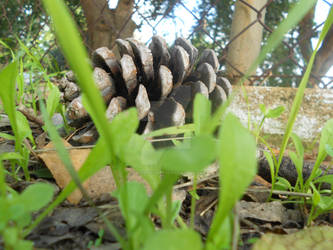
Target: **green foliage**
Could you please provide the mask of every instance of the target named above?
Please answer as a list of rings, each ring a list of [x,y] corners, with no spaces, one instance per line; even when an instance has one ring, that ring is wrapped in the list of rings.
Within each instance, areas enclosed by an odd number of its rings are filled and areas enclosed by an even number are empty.
[[[303,191],[303,166],[304,152],[304,148],[300,139],[295,133],[291,134],[291,137],[295,146],[296,152],[292,151],[289,152],[289,155],[295,166],[297,171],[298,176],[297,181],[295,185],[295,189],[296,191],[299,190]]]
[[[24,239],[23,234],[23,230],[30,225],[32,218],[31,213],[39,210],[49,203],[53,196],[53,189],[49,184],[40,183],[32,184],[20,194],[17,193],[7,187],[4,181],[4,169],[2,163],[3,157],[0,162],[0,186],[1,187],[0,194],[0,234],[4,242],[5,249],[13,249],[18,250],[33,249],[33,243]],[[6,190],[10,190],[10,192]]]
[[[194,110],[193,114],[194,128],[195,134],[200,135],[198,134],[203,134],[207,133],[210,134],[209,128],[210,122],[211,107],[211,103],[204,96],[200,95],[198,95],[195,99],[193,104]]]
[[[315,180],[321,173],[319,169],[320,164],[324,161],[327,155],[326,148],[329,147],[333,147],[333,119],[329,119],[331,120],[327,121],[322,131],[320,140],[319,149],[316,161],[311,173],[311,174],[307,180],[304,185],[304,191],[308,191],[311,186],[313,192],[312,205],[309,218],[308,219],[308,226],[311,222],[311,221],[321,214],[329,211],[333,209],[333,193],[331,188],[330,196],[323,196],[318,192],[313,184],[313,182],[317,183],[321,183],[326,182],[332,184],[332,176],[329,175],[320,177]],[[324,193],[324,191],[321,192]]]
[[[275,177],[277,177],[282,159],[284,153],[289,139],[292,131],[292,128],[301,105],[303,97],[307,82],[308,82],[312,66],[313,65],[315,56],[320,44],[323,40],[325,35],[330,27],[330,23],[327,21],[323,29],[322,33],[315,49],[312,55],[298,89],[292,105],[287,124],[280,151],[278,162],[275,167]],[[283,34],[295,24],[299,21],[302,16],[306,14],[308,10],[314,5],[315,1],[303,1],[295,5],[290,12],[287,19],[286,18],[272,35],[269,40],[271,41],[271,46],[278,45],[282,38],[281,33]],[[264,53],[268,53],[273,49],[265,46],[262,50],[257,60],[258,62],[264,57]],[[274,189],[274,181],[272,184],[272,189]],[[333,21],[333,17],[331,21]]]
[[[219,174],[220,182],[220,188],[218,208],[216,213],[207,239],[208,243],[216,247],[220,245],[221,241],[225,240],[221,234],[220,234],[224,220],[228,217],[237,200],[240,199],[243,193],[254,177],[256,170],[256,145],[255,140],[248,130],[243,127],[240,122],[235,116],[228,114],[224,121],[219,134],[218,159],[220,166]]]
[[[143,249],[146,250],[153,250],[157,249],[166,250],[187,249],[200,250],[202,249],[202,244],[201,239],[198,233],[192,230],[188,229],[184,229],[182,230],[178,229],[176,230],[164,230],[158,231],[150,235],[149,239],[146,242]]]
[[[93,242],[94,241],[89,241],[87,248],[89,249],[93,246],[95,247],[99,247],[101,245],[104,233],[104,230],[102,229],[98,231],[98,239],[97,239]]]
[[[184,142],[172,148],[166,150],[162,155],[160,163],[163,171],[177,174],[181,174],[187,172],[199,173],[203,171],[205,167],[212,163],[216,156],[216,144],[212,135],[201,135],[192,137],[189,142]]]
[[[304,150],[303,146],[299,138],[294,134],[292,134],[292,128],[301,105],[304,93],[314,61],[315,56],[321,43],[324,39],[333,21],[333,9],[331,8],[329,15],[325,23],[316,47],[312,54],[306,70],[296,93],[289,116],[280,151],[278,161],[273,161],[274,155],[273,157],[266,153],[265,156],[268,161],[272,173],[272,189],[278,189],[291,190],[306,193],[312,190],[311,211],[308,220],[308,226],[312,220],[320,214],[326,212],[332,208],[330,200],[323,196],[321,194],[313,184],[313,180],[321,174],[319,167],[327,155],[326,149],[332,147],[333,143],[333,119],[327,121],[321,133],[320,143],[317,158],[311,174],[304,184],[302,173],[303,168]],[[296,151],[297,152],[290,152],[289,155],[295,165],[298,177],[295,187],[292,187],[290,183],[285,179],[278,176],[279,168],[290,137],[292,138]],[[292,20],[300,19],[299,12],[307,13],[303,8],[306,6],[308,8],[314,3],[306,2],[307,6],[300,4],[295,6],[295,8],[289,13],[288,17],[277,30],[281,29],[281,30],[285,29],[292,24]],[[269,48],[264,47],[261,53],[270,51]],[[320,177],[318,183],[323,182],[324,178],[322,180]],[[278,39],[276,36],[274,41],[275,45]],[[261,107],[262,112],[265,113],[265,108]],[[260,55],[258,60],[265,55]],[[291,16],[291,20],[287,19]],[[274,38],[273,33],[272,38]]]
[[[207,238],[205,249],[217,249],[221,247],[230,247],[233,231],[233,221],[232,209],[252,180],[256,172],[256,142],[251,132],[244,128],[238,119],[231,114],[225,114],[226,105],[219,108],[211,115],[211,105],[205,97],[197,95],[194,101],[194,124],[176,128],[169,128],[151,133],[149,137],[160,135],[166,133],[194,132],[193,138],[178,143],[175,147],[156,150],[144,137],[135,133],[138,126],[137,112],[134,108],[120,114],[110,123],[105,116],[105,106],[92,78],[92,71],[88,62],[86,53],[74,24],[63,1],[43,0],[48,13],[52,18],[57,37],[67,59],[77,77],[84,96],[84,104],[95,124],[101,136],[78,173],[74,170],[68,154],[50,120],[50,116],[56,110],[58,95],[56,89],[49,103],[40,102],[46,129],[73,180],[45,210],[30,224],[30,216],[20,217],[25,214],[38,210],[45,205],[45,201],[34,201],[41,196],[38,190],[43,190],[43,197],[48,192],[45,187],[32,187],[19,195],[15,194],[8,197],[19,200],[20,206],[10,204],[5,206],[0,205],[0,209],[12,209],[13,219],[18,219],[17,226],[3,233],[5,240],[9,245],[18,239],[23,239],[43,218],[66,198],[78,186],[84,195],[85,193],[81,183],[105,166],[110,165],[118,188],[113,194],[117,199],[126,224],[126,239],[120,235],[113,225],[105,219],[105,222],[123,249],[203,249],[200,234],[187,227],[178,216],[181,203],[172,201],[173,185],[181,174],[189,171],[195,174],[202,172],[204,168],[217,159],[220,166],[219,173],[221,187],[219,193],[219,204]],[[265,55],[275,49],[281,41],[284,33],[288,31],[314,3],[314,1],[302,0],[302,10],[298,5],[291,11],[289,16],[273,34],[256,63],[261,63]],[[318,192],[311,181],[302,186],[313,190],[313,216],[332,207],[332,203]],[[332,123],[330,120],[323,130],[316,168],[332,146]],[[143,184],[127,181],[126,165],[132,166],[149,184],[152,192],[150,198]],[[302,92],[309,75],[307,71],[295,100],[285,140],[289,139],[293,122],[299,108]],[[273,184],[291,188],[289,184],[277,176],[279,164],[271,155],[265,154],[273,171]],[[13,85],[17,71],[17,65],[11,64],[0,75]],[[292,136],[297,150],[293,157],[300,171],[300,159],[304,151],[296,136]],[[1,199],[7,199],[7,187],[4,182],[4,170],[0,168],[0,185]],[[282,113],[282,108],[268,110],[262,105],[264,118],[274,118]],[[15,105],[7,104],[6,111],[14,115],[13,129],[17,130]],[[156,230],[151,220],[151,215],[159,216],[162,230]],[[31,137],[25,127],[21,133],[15,133],[16,143],[22,136]],[[8,154],[4,158],[22,159],[22,154]],[[195,202],[196,192],[195,184],[191,202]],[[213,135],[219,126],[219,134],[217,140]],[[8,225],[0,220],[0,230]],[[181,229],[176,228],[175,219],[182,225]],[[7,102],[15,104],[9,95]],[[318,176],[315,168],[312,180]],[[314,55],[308,65],[312,66]],[[46,80],[49,76],[43,71]],[[31,59],[37,64],[32,54]],[[9,83],[7,88],[14,88]],[[30,195],[36,195],[30,200]]]
[[[34,143],[31,130],[28,124],[26,117],[16,110],[16,104],[15,95],[16,91],[15,86],[17,74],[17,63],[13,62],[3,69],[0,73],[0,80],[2,84],[2,88],[0,88],[0,96],[3,106],[4,110],[7,114],[9,118],[11,125],[15,138],[15,150],[23,157],[18,160],[16,159],[11,160],[13,165],[17,164],[23,168],[25,174],[25,178],[29,181],[30,177],[27,167],[28,165],[29,155],[28,150],[23,142],[27,137]],[[15,170],[13,167],[13,173],[15,177]]]
[[[65,65],[63,57],[57,46],[53,35],[49,28],[49,17],[45,13],[40,2],[41,1],[29,0],[25,0],[20,2],[10,1],[2,1],[0,5],[3,17],[0,21],[0,36],[6,45],[5,47],[15,51],[20,50],[20,46],[17,39],[18,38],[22,40],[32,52],[41,55],[41,63],[46,67],[53,72],[59,71],[59,69],[63,69]],[[85,27],[85,20],[79,0],[71,0],[66,2],[80,27]],[[5,51],[0,47],[0,65],[9,61],[12,56],[10,52]],[[0,42],[3,46],[5,45]]]
[[[267,118],[273,118],[271,119],[277,118],[283,113],[285,109],[284,106],[279,106],[275,108],[266,110],[268,109],[266,107],[264,104],[259,104],[259,106],[260,110],[263,115],[263,117],[260,122],[259,125],[256,125],[256,129],[255,133],[257,134],[257,137],[259,137],[260,132],[263,126],[264,122]]]

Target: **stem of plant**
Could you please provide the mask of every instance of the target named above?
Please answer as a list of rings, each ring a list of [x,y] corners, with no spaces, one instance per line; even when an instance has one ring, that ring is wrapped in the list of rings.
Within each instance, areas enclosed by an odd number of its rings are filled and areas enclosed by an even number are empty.
[[[197,185],[197,175],[195,174],[193,178],[193,188],[191,196],[191,206],[190,223],[190,228],[194,229],[194,221],[195,213],[197,194],[196,195]]]

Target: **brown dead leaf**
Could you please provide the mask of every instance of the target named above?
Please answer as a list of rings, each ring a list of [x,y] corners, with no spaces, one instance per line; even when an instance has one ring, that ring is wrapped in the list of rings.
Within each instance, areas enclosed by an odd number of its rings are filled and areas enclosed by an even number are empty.
[[[323,226],[319,227],[314,227],[305,229],[293,234],[287,235],[266,234],[258,241],[257,241],[253,247],[254,250],[264,250],[268,249],[279,250],[288,250],[286,249],[301,250],[314,249],[321,250],[332,249],[333,243],[333,228],[328,226]]]
[[[99,198],[103,194],[110,193],[116,189],[116,184],[109,166],[107,166],[100,170],[87,180],[83,184],[83,186],[90,197],[94,199]],[[49,169],[60,188],[64,188],[72,179],[65,166],[62,162],[58,155],[56,151],[48,151],[37,154],[44,162],[48,169]],[[69,152],[72,163],[76,171],[80,169],[90,152],[90,149],[70,149]],[[137,181],[143,183],[150,194],[151,191],[149,186],[137,172],[132,169],[127,169],[128,173],[128,181]],[[74,204],[78,204],[82,197],[82,194],[78,188],[72,194],[67,197],[68,201]],[[44,149],[52,149],[53,146],[52,142],[44,147]],[[64,146],[67,147],[72,147],[67,141],[63,140]]]
[[[55,179],[57,184],[63,189],[72,179],[64,164],[63,164],[56,151],[45,151],[47,152],[40,153],[39,156],[44,162],[52,174]],[[109,168],[105,167],[107,168],[102,169],[89,179],[84,182],[83,186],[91,197],[95,197],[100,195],[100,191],[108,192],[108,190],[113,191],[109,188],[115,187],[114,181],[110,172]],[[72,163],[76,171],[80,169],[90,152],[90,149],[70,149],[69,152]],[[67,197],[68,201],[76,205],[82,198],[82,194],[77,188],[72,194]],[[43,148],[46,149],[53,149],[53,143],[51,142]],[[72,147],[67,141],[63,140],[64,146],[67,147]],[[96,181],[95,178],[102,178],[104,181]],[[105,181],[109,184],[103,187],[99,187],[99,185],[105,185]]]

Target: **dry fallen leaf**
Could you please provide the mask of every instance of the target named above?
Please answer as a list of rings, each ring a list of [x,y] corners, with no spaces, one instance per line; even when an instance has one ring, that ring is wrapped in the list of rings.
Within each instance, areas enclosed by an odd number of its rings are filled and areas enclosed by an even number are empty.
[[[321,226],[319,227],[313,227],[301,230],[299,232],[287,235],[266,234],[259,240],[253,245],[253,250],[264,250],[268,249],[275,250],[289,250],[287,249],[300,250],[314,249],[321,250],[332,249],[333,243],[333,228],[328,226]]]
[[[110,193],[116,189],[116,184],[109,166],[102,169],[83,183],[83,186],[91,198],[99,198],[103,194]],[[71,177],[66,168],[59,157],[56,151],[46,151],[38,154],[52,174],[58,185],[62,189],[71,181]],[[70,149],[69,152],[72,163],[76,171],[80,169],[90,152],[90,149]],[[149,193],[150,191],[149,185],[139,176],[137,172],[132,169],[127,169],[128,173],[128,180],[133,181],[137,181],[145,184],[146,187]],[[72,194],[67,197],[68,201],[74,204],[78,204],[82,197],[80,190],[76,189]],[[44,149],[52,149],[53,145],[52,142],[44,147]],[[64,146],[67,147],[72,147],[67,141],[63,140]]]

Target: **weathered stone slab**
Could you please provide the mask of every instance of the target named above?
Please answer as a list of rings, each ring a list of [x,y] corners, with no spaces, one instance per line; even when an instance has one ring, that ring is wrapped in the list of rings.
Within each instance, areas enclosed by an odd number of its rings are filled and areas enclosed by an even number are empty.
[[[285,107],[285,110],[279,118],[273,119],[266,119],[263,126],[263,134],[277,135],[280,139],[284,133],[290,111],[297,89],[295,88],[271,87],[256,87],[246,86],[245,89],[247,93],[250,113],[251,123],[255,123],[259,124],[263,116],[262,115],[259,108],[259,104],[264,104],[268,110],[281,105]],[[306,89],[301,107],[296,119],[293,130],[304,142],[313,142],[320,133],[322,128],[327,120],[333,118],[333,90],[325,89]],[[248,119],[248,106],[240,87],[233,86],[234,99],[228,109],[239,117],[243,124],[247,127]]]

